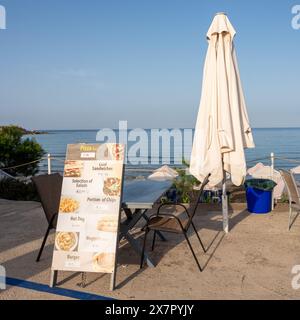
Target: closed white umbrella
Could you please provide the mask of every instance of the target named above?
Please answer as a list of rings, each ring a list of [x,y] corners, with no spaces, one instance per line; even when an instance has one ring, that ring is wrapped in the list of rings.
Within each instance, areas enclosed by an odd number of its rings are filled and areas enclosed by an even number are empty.
[[[178,175],[178,172],[174,169],[173,169],[167,165],[165,165],[153,171],[155,172],[159,172],[166,173],[174,177],[175,179]]]
[[[215,16],[207,34],[208,44],[208,49],[205,62],[200,107],[196,126],[190,164],[190,173],[201,181],[210,173],[210,186],[214,186],[223,182],[223,205],[224,227],[225,231],[228,231],[228,214],[225,179],[225,172],[229,173],[233,184],[238,186],[242,184],[246,175],[246,164],[244,150],[246,148],[255,148],[254,144],[239,73],[233,39],[236,33],[232,25],[227,17],[224,13],[220,13]]]
[[[296,174],[300,174],[300,166],[298,166],[296,167],[292,169],[291,168],[292,173]]]
[[[166,180],[174,180],[178,175],[177,171],[173,169],[166,165],[156,170],[155,169],[154,173],[149,176],[148,179],[153,180],[163,181]]]

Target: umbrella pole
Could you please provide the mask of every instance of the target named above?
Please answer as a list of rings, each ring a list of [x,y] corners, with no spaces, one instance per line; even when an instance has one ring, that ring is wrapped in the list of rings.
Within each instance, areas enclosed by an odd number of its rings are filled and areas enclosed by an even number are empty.
[[[228,199],[226,187],[226,173],[224,169],[223,174],[224,172],[224,176],[222,188],[222,204],[223,222],[223,229],[225,233],[229,233],[229,226],[228,209]]]

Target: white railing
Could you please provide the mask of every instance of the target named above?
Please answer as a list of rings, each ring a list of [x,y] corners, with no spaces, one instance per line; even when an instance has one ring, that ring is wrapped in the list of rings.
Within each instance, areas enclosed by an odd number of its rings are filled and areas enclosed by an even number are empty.
[[[43,157],[39,159],[29,162],[14,166],[0,168],[3,172],[13,169],[25,166],[43,161],[47,162],[46,163],[46,167],[44,171],[45,171],[49,174],[50,174],[54,171],[53,168],[53,161],[64,163],[65,160],[64,157],[53,155],[49,153],[46,157]],[[264,161],[264,162],[268,161],[270,164],[271,169],[270,176],[274,176],[275,164],[275,160],[278,160],[295,164],[299,164],[300,166],[300,160],[286,158],[284,157],[277,156],[273,153],[271,153],[269,157],[261,158],[259,158],[247,161],[248,164],[253,164]],[[126,170],[127,171],[152,172],[153,172],[153,168],[133,168],[127,167]]]

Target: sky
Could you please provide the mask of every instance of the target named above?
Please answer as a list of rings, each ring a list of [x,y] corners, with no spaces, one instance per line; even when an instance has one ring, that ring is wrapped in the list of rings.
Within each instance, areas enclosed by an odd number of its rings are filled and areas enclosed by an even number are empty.
[[[97,129],[105,127],[116,128],[119,120],[127,120],[129,128],[192,128],[195,124],[200,100],[203,66],[207,48],[206,33],[216,12],[226,12],[237,33],[235,41],[240,71],[252,127],[300,127],[300,30],[293,30],[291,23],[293,18],[292,6],[300,4],[300,0],[254,0],[250,1],[230,0],[57,0],[0,0],[0,4],[6,8],[7,29],[0,31],[0,125],[17,124],[30,129]]]

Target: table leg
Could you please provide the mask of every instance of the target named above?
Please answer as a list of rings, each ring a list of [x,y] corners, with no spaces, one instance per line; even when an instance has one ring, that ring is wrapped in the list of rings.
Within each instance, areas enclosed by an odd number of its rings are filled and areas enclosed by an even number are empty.
[[[127,208],[123,208],[124,213],[126,214],[127,220],[132,220],[133,214],[131,210]]]
[[[142,248],[139,244],[136,239],[134,239],[128,232],[125,236],[125,237],[129,243],[137,253],[138,253],[140,257],[142,253]],[[148,266],[151,267],[155,267],[154,263],[153,262],[147,253],[145,251],[144,255]]]
[[[123,209],[126,214],[127,218],[127,222],[128,230],[129,230],[134,227],[137,223],[142,217],[144,218],[147,223],[149,220],[148,216],[146,214],[148,210],[136,209],[133,213],[132,210],[127,208],[123,208]],[[163,234],[161,232],[157,231],[157,235],[159,236],[162,241],[167,241]],[[125,225],[126,223],[125,221]],[[135,217],[137,218],[134,218]]]

